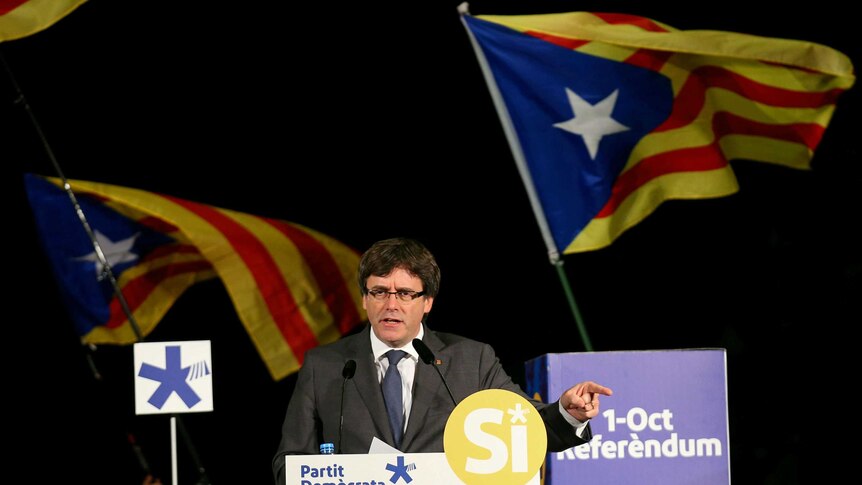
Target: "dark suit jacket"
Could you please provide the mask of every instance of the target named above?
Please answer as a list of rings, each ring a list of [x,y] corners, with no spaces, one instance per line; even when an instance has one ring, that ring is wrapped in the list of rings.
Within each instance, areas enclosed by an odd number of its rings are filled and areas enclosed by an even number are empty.
[[[372,351],[368,326],[363,331],[323,346],[316,347],[307,352],[283,422],[282,438],[272,464],[277,484],[284,484],[284,456],[288,454],[318,454],[320,442],[332,442],[338,446],[342,381],[342,371],[347,360],[354,359],[357,364],[355,376],[344,385],[344,421],[340,453],[359,454],[367,453],[374,435],[392,445],[393,441]],[[490,345],[452,334],[435,332],[426,327],[423,341],[442,363],[438,366],[457,402],[476,392],[487,389],[504,389],[517,393],[531,401],[539,411],[546,425],[549,451],[561,451],[591,440],[591,429],[586,428],[583,440],[574,433],[574,429],[559,412],[558,403],[546,404],[533,400],[506,374]],[[454,405],[440,378],[432,367],[421,362],[417,364],[413,387],[413,401],[401,448],[404,453],[443,452],[444,428]]]

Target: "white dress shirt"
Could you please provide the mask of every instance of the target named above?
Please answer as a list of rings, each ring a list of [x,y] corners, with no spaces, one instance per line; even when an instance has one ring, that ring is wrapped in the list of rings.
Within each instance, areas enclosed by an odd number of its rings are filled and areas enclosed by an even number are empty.
[[[405,351],[408,354],[398,362],[397,368],[401,376],[402,390],[402,400],[404,415],[403,423],[405,432],[410,414],[412,402],[412,390],[415,373],[419,358],[418,353],[413,346],[412,340],[403,347],[396,349]],[[378,338],[372,330],[370,334],[372,351],[374,356],[378,375],[378,383],[382,383],[382,380],[389,366],[389,361],[385,354],[389,351],[394,350]],[[422,339],[424,336],[424,325],[422,325],[416,338]]]

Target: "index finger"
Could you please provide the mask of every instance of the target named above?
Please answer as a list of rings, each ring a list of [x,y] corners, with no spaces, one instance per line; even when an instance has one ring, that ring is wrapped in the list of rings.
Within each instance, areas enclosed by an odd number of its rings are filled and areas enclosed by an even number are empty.
[[[583,387],[584,391],[592,393],[596,393],[608,396],[611,396],[613,393],[612,389],[601,385],[591,381],[585,382]]]

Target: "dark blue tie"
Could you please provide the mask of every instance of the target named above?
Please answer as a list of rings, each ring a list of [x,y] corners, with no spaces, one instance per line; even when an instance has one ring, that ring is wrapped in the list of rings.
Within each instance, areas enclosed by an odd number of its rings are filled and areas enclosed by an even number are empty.
[[[386,354],[389,361],[389,365],[382,380],[382,386],[385,403],[387,409],[390,424],[393,434],[395,447],[400,449],[403,432],[403,422],[404,416],[402,396],[402,385],[401,376],[397,368],[397,364],[403,357],[407,355],[405,351],[399,350],[390,350]]]

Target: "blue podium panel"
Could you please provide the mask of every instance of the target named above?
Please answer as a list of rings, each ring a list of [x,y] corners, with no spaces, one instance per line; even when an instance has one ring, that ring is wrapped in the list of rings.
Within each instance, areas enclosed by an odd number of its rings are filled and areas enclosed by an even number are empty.
[[[593,436],[592,442],[558,453],[549,453],[545,465],[545,485],[612,483],[618,485],[654,483],[665,485],[725,485],[730,483],[726,363],[725,349],[692,349],[686,350],[631,351],[548,354],[526,362],[527,392],[545,401],[555,400],[567,389],[578,382],[589,379],[611,388],[615,394],[610,397],[601,396],[601,414],[591,420]]]

